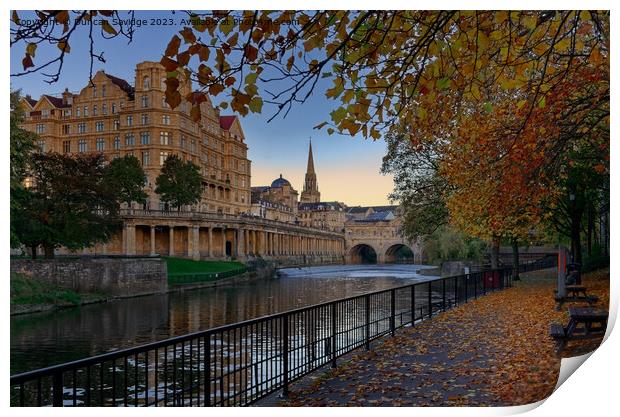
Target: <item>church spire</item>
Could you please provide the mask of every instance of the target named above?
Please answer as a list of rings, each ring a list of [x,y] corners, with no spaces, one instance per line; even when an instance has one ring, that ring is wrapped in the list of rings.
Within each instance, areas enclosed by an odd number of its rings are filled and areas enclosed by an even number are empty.
[[[310,173],[315,173],[313,158],[312,145],[311,139],[310,137],[309,148],[308,158],[307,167],[307,174]]]
[[[301,202],[314,203],[320,202],[320,192],[318,191],[318,187],[316,175],[314,165],[312,147],[311,139],[310,138],[308,158],[307,171],[305,175],[305,181],[303,190],[301,194]]]

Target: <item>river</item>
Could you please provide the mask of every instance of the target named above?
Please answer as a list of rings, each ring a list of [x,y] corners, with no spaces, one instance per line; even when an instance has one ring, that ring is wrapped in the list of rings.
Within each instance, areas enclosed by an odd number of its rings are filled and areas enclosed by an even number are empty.
[[[44,313],[12,316],[10,322],[11,374],[31,370],[188,333],[314,304],[430,279],[420,275],[416,271],[429,267],[420,265],[343,265],[318,267],[282,269],[280,277],[234,286],[224,286],[125,299]]]

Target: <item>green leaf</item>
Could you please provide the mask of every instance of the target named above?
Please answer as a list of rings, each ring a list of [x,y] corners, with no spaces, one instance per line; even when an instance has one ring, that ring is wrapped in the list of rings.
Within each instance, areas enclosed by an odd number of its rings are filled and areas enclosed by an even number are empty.
[[[249,105],[249,109],[254,113],[261,113],[263,104],[262,98],[258,97],[254,97],[250,102]]]
[[[436,86],[439,90],[443,90],[451,86],[451,81],[449,78],[445,77],[440,79],[439,79],[436,84]]]
[[[491,113],[493,111],[493,107],[491,103],[490,102],[486,102],[484,105],[484,111],[487,113]]]

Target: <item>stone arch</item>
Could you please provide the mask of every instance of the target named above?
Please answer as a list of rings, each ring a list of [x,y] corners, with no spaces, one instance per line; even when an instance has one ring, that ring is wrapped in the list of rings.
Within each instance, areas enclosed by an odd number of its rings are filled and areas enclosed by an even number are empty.
[[[349,263],[356,264],[376,264],[378,261],[378,254],[376,250],[371,246],[367,244],[357,244],[351,248],[348,252],[348,259]]]
[[[389,247],[388,248],[385,253],[385,263],[413,263],[415,259],[414,253],[412,249],[405,244],[399,243],[398,244],[394,244]]]

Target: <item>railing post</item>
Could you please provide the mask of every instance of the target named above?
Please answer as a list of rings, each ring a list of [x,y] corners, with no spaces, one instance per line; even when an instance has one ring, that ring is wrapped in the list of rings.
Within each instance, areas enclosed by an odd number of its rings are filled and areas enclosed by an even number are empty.
[[[468,301],[468,283],[470,275],[468,274],[464,276],[465,285],[464,286],[464,298],[466,304]]]
[[[288,313],[283,316],[283,354],[283,382],[282,397],[287,399],[289,392],[289,357],[289,330]]]
[[[454,306],[456,307],[458,304],[458,279],[456,276],[454,279]]]
[[[442,310],[445,311],[446,311],[446,278],[443,278],[442,281]]]
[[[474,278],[474,299],[477,299],[478,292],[477,278]],[[480,276],[478,275],[483,274],[483,272],[477,274],[474,276]]]
[[[395,290],[393,289],[390,291],[391,305],[390,327],[392,338],[395,334]]]
[[[412,326],[415,326],[415,284],[413,285],[411,285],[411,320]]]
[[[365,346],[366,350],[370,350],[370,295],[366,293],[365,300]]]
[[[337,365],[336,360],[337,349],[336,345],[337,335],[337,328],[336,330],[337,323],[336,310],[337,312],[336,306],[336,302],[331,303],[332,328],[332,349],[331,356],[332,354],[331,363],[331,367],[335,369]]]
[[[431,292],[432,288],[432,283],[430,280],[428,283],[428,310],[429,318],[432,318],[432,296]]]
[[[52,379],[53,387],[53,407],[63,407],[63,376],[62,372],[58,372],[53,375],[53,381]]]
[[[204,339],[204,352],[205,357],[203,361],[205,365],[204,373],[205,395],[205,406],[210,407],[211,405],[211,342],[210,344],[211,338],[209,334],[207,334]]]

